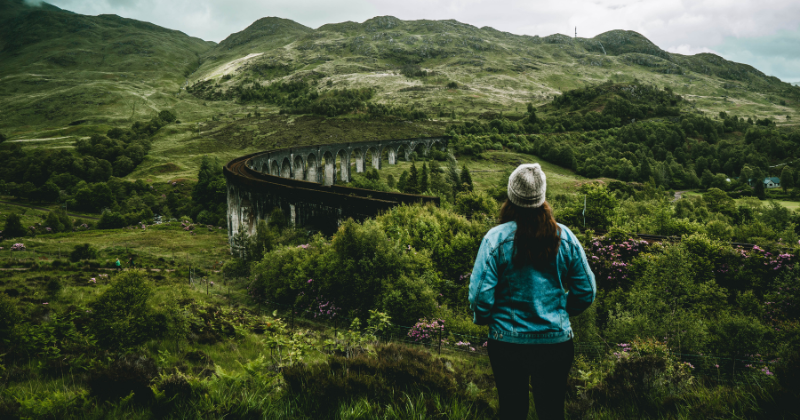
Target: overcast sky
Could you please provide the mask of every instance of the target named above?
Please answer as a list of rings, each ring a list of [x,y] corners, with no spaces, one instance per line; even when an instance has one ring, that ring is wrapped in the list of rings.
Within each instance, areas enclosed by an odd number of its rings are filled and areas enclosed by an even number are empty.
[[[636,30],[665,50],[685,54],[714,52],[730,60],[750,64],[767,74],[789,82],[800,82],[800,1],[796,0],[551,0],[242,0],[49,0],[50,4],[82,14],[113,14],[150,22],[204,39],[219,42],[230,34],[244,29],[259,17],[274,16],[290,19],[315,29],[323,24],[349,21],[362,22],[375,16],[390,15],[404,20],[427,19],[453,19],[479,27],[488,26],[511,33],[546,36],[555,33],[572,35],[577,25],[578,36],[591,37],[612,29]]]

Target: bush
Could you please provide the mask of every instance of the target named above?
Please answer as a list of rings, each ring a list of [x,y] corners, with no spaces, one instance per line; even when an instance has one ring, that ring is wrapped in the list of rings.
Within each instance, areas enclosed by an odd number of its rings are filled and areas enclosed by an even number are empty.
[[[781,386],[793,393],[800,394],[800,349],[795,348],[794,350],[789,353],[788,357],[785,357],[780,364],[776,367],[775,372],[777,375]]]
[[[471,219],[477,216],[486,217],[493,219],[497,217],[498,207],[497,202],[485,192],[481,191],[470,191],[459,193],[456,198],[455,208],[457,212]]]
[[[329,413],[341,403],[349,400],[368,397],[370,401],[381,404],[402,403],[406,394],[434,394],[447,399],[458,398],[474,400],[472,415],[489,409],[485,401],[477,400],[466,393],[465,388],[459,386],[459,373],[448,360],[433,357],[429,352],[398,345],[390,344],[376,347],[376,356],[362,354],[350,359],[339,356],[330,356],[326,364],[305,365],[297,364],[284,370],[283,375],[290,392],[295,395],[311,398],[315,403],[310,405],[318,415]]]
[[[108,289],[89,305],[93,312],[93,318],[91,328],[102,345],[114,348],[125,348],[135,346],[152,339],[158,338],[164,335],[164,328],[167,323],[164,315],[155,313],[148,305],[148,300],[152,293],[152,288],[141,273],[136,271],[121,273]]]
[[[21,315],[17,308],[17,301],[4,293],[0,293],[0,347],[1,349],[4,345],[3,341],[11,337],[15,326],[16,326],[21,319]]]
[[[64,287],[62,282],[59,278],[55,277],[49,277],[46,286],[48,293],[52,296],[56,296]]]
[[[70,254],[70,260],[73,262],[77,262],[83,260],[92,260],[98,257],[98,250],[87,243],[85,244],[80,244],[75,246],[73,250]]]
[[[118,213],[108,211],[103,213],[98,223],[98,229],[114,229],[121,228],[126,226],[126,222],[125,217]]]
[[[22,225],[21,218],[18,214],[12,212],[7,216],[6,221],[5,227],[2,232],[2,236],[8,238],[12,238],[25,236],[26,232]]]
[[[125,355],[111,363],[107,368],[93,372],[89,380],[89,386],[92,394],[102,400],[114,401],[134,393],[134,400],[140,403],[148,402],[154,397],[150,386],[152,381],[158,376],[158,369],[153,360],[144,356],[130,355]]]

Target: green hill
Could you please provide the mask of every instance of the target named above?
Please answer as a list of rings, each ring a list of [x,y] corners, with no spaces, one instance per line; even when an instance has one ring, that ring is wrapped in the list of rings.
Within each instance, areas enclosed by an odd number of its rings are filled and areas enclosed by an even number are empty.
[[[62,10],[44,3],[41,7],[28,6],[21,0],[0,0],[0,115],[0,127],[13,133],[26,127],[46,124],[54,126],[80,120],[89,120],[93,123],[119,124],[119,122],[173,105],[172,99],[185,79],[197,66],[200,55],[215,44],[145,22],[122,18],[114,15],[86,16]]]
[[[82,16],[43,3],[41,7],[29,7],[20,0],[0,0],[0,130],[12,141],[33,140],[26,147],[69,148],[77,137],[106,132],[110,127],[125,127],[167,108],[190,125],[175,126],[155,137],[154,152],[133,175],[148,177],[159,164],[176,163],[184,176],[195,172],[201,155],[212,153],[222,158],[275,146],[356,139],[443,134],[448,125],[474,119],[524,119],[529,102],[543,118],[563,118],[566,113],[602,112],[609,100],[623,97],[645,110],[644,116],[703,112],[715,119],[720,111],[754,120],[767,119],[788,127],[799,119],[800,88],[766,75],[756,69],[709,54],[686,56],[665,51],[635,31],[613,30],[588,39],[562,35],[522,36],[453,21],[405,21],[386,15],[365,21],[334,23],[312,29],[287,19],[267,16],[216,44],[148,23],[114,16]],[[639,92],[622,92],[628,85],[667,88],[681,99],[666,104],[658,95],[638,98]]]
[[[376,89],[375,102],[409,105],[434,115],[445,113],[474,118],[488,112],[520,112],[525,103],[545,104],[563,92],[606,82],[640,81],[658,86],[668,86],[691,101],[688,106],[715,113],[724,110],[757,117],[782,118],[793,112],[800,98],[800,89],[743,64],[730,62],[712,54],[683,55],[666,52],[636,32],[617,30],[607,32],[590,39],[570,37],[558,34],[543,37],[514,35],[486,27],[480,28],[454,21],[404,21],[385,15],[361,23],[349,22],[324,25],[314,31],[289,20],[265,18],[220,43],[204,55],[209,58],[191,78],[192,83],[205,84],[199,96],[205,99],[244,100],[237,92],[277,81],[314,80],[326,83],[319,89],[370,88]]]

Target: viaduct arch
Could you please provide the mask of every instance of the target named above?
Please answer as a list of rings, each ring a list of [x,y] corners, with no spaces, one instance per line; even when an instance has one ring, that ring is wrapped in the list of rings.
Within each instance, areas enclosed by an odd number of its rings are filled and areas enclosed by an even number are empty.
[[[223,170],[227,182],[228,222],[228,235],[232,253],[237,251],[234,236],[241,228],[250,235],[254,235],[258,220],[268,220],[268,215],[276,208],[280,208],[285,216],[294,224],[308,224],[312,221],[325,230],[333,231],[341,219],[350,218],[362,220],[404,203],[429,202],[439,205],[439,197],[375,191],[336,185],[337,179],[348,183],[351,179],[351,165],[357,174],[372,168],[380,169],[386,155],[388,164],[395,165],[400,155],[407,161],[414,151],[427,157],[433,148],[446,149],[450,137],[437,137],[341,143],[287,148],[259,152],[234,159],[226,164]]]

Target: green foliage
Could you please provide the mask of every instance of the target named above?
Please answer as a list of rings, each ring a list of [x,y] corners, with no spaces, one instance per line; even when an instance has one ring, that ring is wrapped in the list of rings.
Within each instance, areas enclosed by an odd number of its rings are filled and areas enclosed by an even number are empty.
[[[456,196],[455,207],[456,212],[465,216],[470,220],[476,217],[492,219],[496,218],[498,210],[497,202],[485,192],[481,191],[474,192],[469,191],[460,193]]]
[[[225,220],[225,215],[227,211],[227,192],[225,179],[222,173],[222,166],[216,158],[213,159],[208,156],[203,156],[198,174],[198,182],[192,187],[192,218],[200,223],[209,224],[215,224],[220,220]],[[209,212],[203,216],[202,222],[198,218],[202,211]]]
[[[11,338],[15,327],[22,319],[22,316],[17,307],[17,301],[4,293],[0,294],[0,348],[5,348],[5,341]]]
[[[10,238],[21,237],[25,235],[26,231],[22,225],[21,218],[18,214],[12,212],[7,216],[4,229],[2,235],[5,237]]]
[[[417,194],[421,193],[420,188],[419,176],[416,168],[415,163],[412,162],[408,175],[405,180],[403,192],[410,194]],[[401,178],[402,181],[402,175]]]
[[[619,203],[615,196],[604,186],[600,184],[586,184],[581,187],[578,199],[571,200],[567,206],[560,209],[556,215],[557,219],[561,222],[571,226],[583,228],[585,219],[585,226],[594,228],[603,229],[610,227],[612,214],[617,207]],[[584,215],[584,199],[585,196],[586,209]]]
[[[148,302],[152,294],[152,288],[149,283],[139,271],[129,271],[119,275],[112,283],[110,287],[89,305],[93,313],[91,328],[101,345],[113,348],[129,348],[143,343],[151,339],[163,336],[165,324],[164,316],[157,313],[149,306]]]
[[[98,253],[97,249],[90,244],[86,243],[82,244],[76,245],[70,254],[70,260],[74,262],[85,260],[92,260],[98,258]]]
[[[459,191],[464,191],[473,192],[474,187],[471,176],[468,169],[467,169],[466,165],[463,165],[459,177],[459,184],[460,186]]]
[[[443,398],[463,398],[471,401],[473,405],[466,417],[476,416],[485,413],[489,408],[484,399],[479,396],[471,397],[463,387],[459,387],[457,378],[462,374],[460,370],[454,369],[451,363],[432,356],[429,352],[396,345],[386,345],[376,348],[376,356],[361,355],[348,359],[338,356],[329,357],[326,364],[318,365],[298,365],[285,369],[283,375],[292,394],[314,400],[312,415],[316,417],[327,416],[340,404],[353,398],[368,397],[371,402],[383,405],[400,403],[406,393],[421,391],[428,395],[439,395]]]

